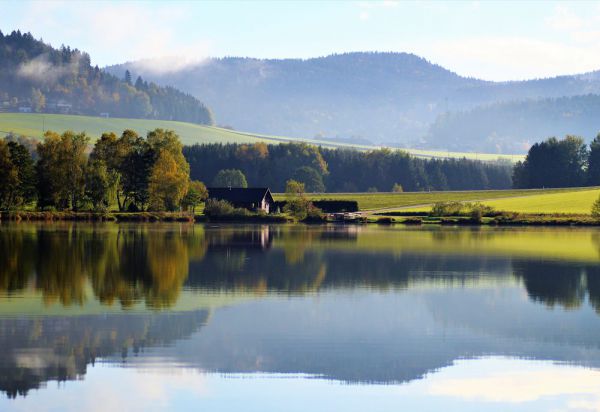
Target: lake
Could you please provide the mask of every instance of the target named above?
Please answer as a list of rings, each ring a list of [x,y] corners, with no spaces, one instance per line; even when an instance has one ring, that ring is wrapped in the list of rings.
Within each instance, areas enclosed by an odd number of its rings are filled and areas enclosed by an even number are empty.
[[[138,224],[5,223],[0,226],[0,411],[206,410],[211,411],[483,411],[599,410],[600,406],[600,230],[571,228],[413,227],[358,226]]]

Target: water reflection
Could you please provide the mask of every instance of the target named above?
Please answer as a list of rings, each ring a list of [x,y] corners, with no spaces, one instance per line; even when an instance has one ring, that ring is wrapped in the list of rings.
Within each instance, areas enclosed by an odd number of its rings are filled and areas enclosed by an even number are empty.
[[[398,229],[388,228],[273,226],[126,225],[21,224],[0,226],[0,376],[0,390],[11,397],[39,387],[49,380],[65,381],[82,378],[97,359],[140,367],[148,362],[184,365],[212,373],[303,373],[341,381],[391,383],[413,381],[460,360],[495,355],[565,362],[600,368],[600,278],[599,237],[594,230],[468,229]]]

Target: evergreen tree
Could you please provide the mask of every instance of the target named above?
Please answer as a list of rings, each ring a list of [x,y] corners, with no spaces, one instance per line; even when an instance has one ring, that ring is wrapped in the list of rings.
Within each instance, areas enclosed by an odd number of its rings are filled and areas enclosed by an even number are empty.
[[[131,74],[129,70],[126,70],[125,73],[124,77],[124,81],[129,85],[131,86],[132,84],[132,78]]]
[[[590,145],[590,149],[588,162],[587,177],[587,181],[589,185],[594,186],[600,186],[600,133],[592,142]]]

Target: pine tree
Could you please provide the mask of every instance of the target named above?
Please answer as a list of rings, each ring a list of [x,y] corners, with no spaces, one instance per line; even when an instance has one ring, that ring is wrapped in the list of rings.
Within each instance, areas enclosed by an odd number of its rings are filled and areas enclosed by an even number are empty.
[[[129,70],[126,70],[124,80],[127,84],[131,86],[132,84],[132,78],[131,74]]]

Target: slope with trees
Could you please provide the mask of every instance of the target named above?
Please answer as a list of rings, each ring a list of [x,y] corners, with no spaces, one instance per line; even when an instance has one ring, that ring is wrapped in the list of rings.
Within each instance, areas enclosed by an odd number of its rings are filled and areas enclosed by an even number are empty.
[[[371,53],[357,52],[307,59],[259,59],[231,57],[205,60],[199,65],[165,73],[150,70],[153,61],[133,62],[107,68],[110,72],[122,77],[127,69],[164,85],[173,85],[202,98],[219,113],[220,122],[238,129],[269,134],[319,138],[358,143],[368,141],[390,145],[466,151],[491,151],[495,153],[524,153],[531,142],[554,133],[575,133],[590,137],[597,133],[596,129],[589,133],[584,97],[572,100],[562,98],[592,94],[595,100],[600,93],[600,72],[525,81],[493,82],[463,77],[413,54],[401,53]],[[518,119],[504,117],[502,104],[516,102],[513,111]],[[476,109],[475,113],[466,117],[461,112]],[[461,121],[451,122],[452,116],[459,116]],[[571,127],[580,124],[586,130]],[[488,112],[484,120],[477,117]]]
[[[66,113],[154,119],[176,120],[202,124],[213,124],[212,113],[206,106],[195,98],[172,87],[163,87],[151,82],[144,81],[140,76],[133,84],[129,72],[120,78],[109,74],[92,65],[90,57],[87,53],[64,46],[56,49],[27,33],[15,32],[5,35],[0,31],[0,111],[29,111],[43,113]]]

